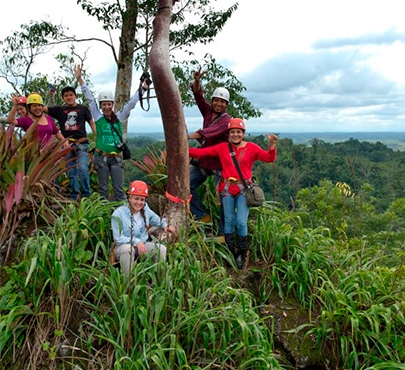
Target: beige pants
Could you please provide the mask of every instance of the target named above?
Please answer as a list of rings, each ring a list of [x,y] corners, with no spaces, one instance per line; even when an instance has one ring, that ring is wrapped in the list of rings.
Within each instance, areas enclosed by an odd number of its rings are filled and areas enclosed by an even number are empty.
[[[115,254],[120,263],[121,271],[128,273],[133,265],[135,257],[135,249],[129,244],[125,244],[118,246],[115,250]],[[166,248],[164,245],[152,242],[146,242],[144,244],[147,250],[147,254],[151,253],[155,251],[157,255],[155,260],[159,260],[166,261],[166,252],[167,254]]]

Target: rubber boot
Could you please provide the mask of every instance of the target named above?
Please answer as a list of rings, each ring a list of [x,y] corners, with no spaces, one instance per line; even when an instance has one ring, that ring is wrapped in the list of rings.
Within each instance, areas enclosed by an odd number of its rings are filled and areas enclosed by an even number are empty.
[[[248,237],[246,236],[237,236],[237,243],[238,251],[236,255],[236,264],[239,269],[243,269],[244,265],[244,258],[246,254],[247,248],[247,241]]]
[[[224,235],[225,239],[225,242],[228,248],[234,257],[235,257],[236,253],[235,246],[235,235],[233,234],[226,234]]]

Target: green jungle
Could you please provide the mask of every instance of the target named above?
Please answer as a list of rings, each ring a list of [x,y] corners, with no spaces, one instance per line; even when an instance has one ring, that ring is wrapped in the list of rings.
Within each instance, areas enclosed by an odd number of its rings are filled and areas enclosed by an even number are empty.
[[[23,138],[9,130],[0,136],[1,262],[0,283],[0,369],[367,369],[405,369],[405,255],[404,251],[405,197],[405,152],[392,150],[382,143],[361,142],[355,139],[332,144],[313,138],[309,146],[294,143],[288,138],[278,140],[278,159],[272,164],[257,164],[253,173],[265,191],[267,200],[263,206],[251,209],[249,219],[249,251],[246,266],[242,271],[237,269],[227,248],[207,233],[207,225],[191,221],[182,230],[179,240],[168,245],[168,262],[155,263],[150,259],[139,260],[128,277],[108,261],[111,244],[110,216],[117,203],[99,199],[93,173],[93,196],[73,203],[66,199],[66,154],[60,145],[41,152],[33,130],[29,129]],[[144,179],[152,188],[151,206],[161,213],[162,202],[152,202],[164,193],[167,179],[165,143],[145,137],[128,139],[134,159],[126,162],[126,184],[135,179]],[[213,182],[209,181],[201,190],[216,222],[219,218]],[[264,135],[248,138],[263,147],[267,146]]]

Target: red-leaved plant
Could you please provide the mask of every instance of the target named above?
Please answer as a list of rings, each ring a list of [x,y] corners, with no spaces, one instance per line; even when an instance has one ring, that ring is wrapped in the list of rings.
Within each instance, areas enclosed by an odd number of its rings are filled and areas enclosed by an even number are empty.
[[[55,216],[52,206],[55,202],[64,200],[63,196],[59,193],[55,184],[56,178],[65,172],[69,161],[68,156],[71,150],[69,146],[64,147],[64,142],[50,141],[45,145],[41,145],[38,139],[38,131],[34,123],[23,136],[15,131],[14,125],[10,125],[8,128],[0,126],[0,217],[1,221],[0,234],[0,247],[8,240],[8,246],[5,261],[8,259],[13,235],[20,222],[27,217],[37,215],[51,223]]]

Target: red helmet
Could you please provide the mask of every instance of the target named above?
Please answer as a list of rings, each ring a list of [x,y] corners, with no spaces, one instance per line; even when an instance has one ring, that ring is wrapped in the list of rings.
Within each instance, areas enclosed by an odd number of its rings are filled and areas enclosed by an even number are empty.
[[[19,96],[17,100],[18,104],[18,105],[22,105],[22,104],[26,105],[27,103],[27,98],[23,96],[20,96],[20,98]]]
[[[137,181],[133,181],[130,185],[127,192],[128,195],[136,195],[148,197],[148,186],[145,182],[136,180]]]
[[[232,118],[229,122],[228,126],[228,130],[235,129],[240,129],[244,131],[246,130],[246,127],[244,121],[240,118]]]

